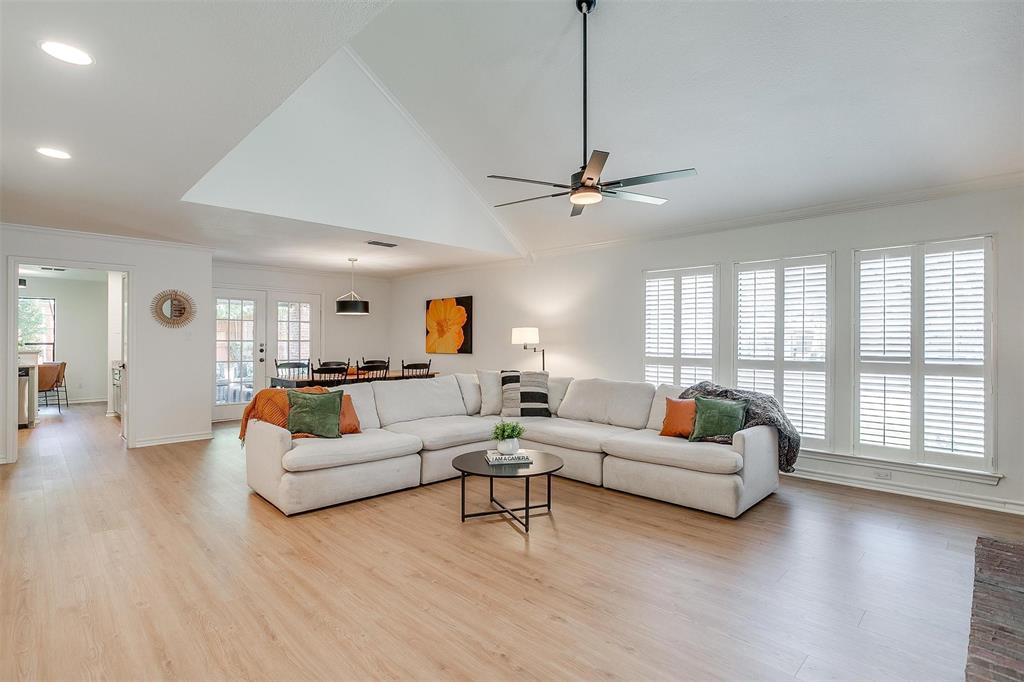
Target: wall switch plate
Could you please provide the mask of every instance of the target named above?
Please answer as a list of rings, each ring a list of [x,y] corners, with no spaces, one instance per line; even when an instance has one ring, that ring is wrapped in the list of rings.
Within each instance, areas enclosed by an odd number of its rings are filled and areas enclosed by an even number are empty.
[[[887,470],[874,470],[874,479],[887,480],[892,480],[892,472]]]

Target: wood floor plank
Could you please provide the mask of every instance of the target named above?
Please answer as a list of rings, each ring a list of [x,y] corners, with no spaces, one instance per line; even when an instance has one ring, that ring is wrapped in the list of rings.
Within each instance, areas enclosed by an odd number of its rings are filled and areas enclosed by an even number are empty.
[[[97,406],[79,405],[58,413],[44,409],[39,428],[19,432],[19,463],[0,468],[0,638],[0,679],[769,679],[963,679],[973,573],[973,542],[979,534],[1023,540],[1024,523],[1009,515],[789,478],[777,493],[735,521],[564,479],[554,481],[554,513],[536,515],[528,537],[500,518],[459,523],[459,482],[448,481],[288,518],[247,489],[236,424],[219,425],[212,441],[125,450],[116,423]],[[506,502],[522,498],[518,482],[499,482],[495,490]],[[469,504],[486,508],[486,485],[470,481]]]

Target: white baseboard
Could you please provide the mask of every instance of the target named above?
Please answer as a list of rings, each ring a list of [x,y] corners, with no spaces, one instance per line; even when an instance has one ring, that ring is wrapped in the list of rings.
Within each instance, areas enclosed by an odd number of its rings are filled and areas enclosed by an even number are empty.
[[[896,494],[984,509],[1024,515],[1024,502],[958,492],[932,489],[907,483],[870,479],[833,472],[803,469],[795,472],[783,475]]]
[[[201,432],[156,438],[146,439],[137,439],[134,448],[140,448],[161,445],[165,445],[177,443],[204,440],[209,440],[213,438],[212,431]]]
[[[97,397],[95,398],[78,398],[69,400],[67,404],[79,404],[102,403],[106,403],[107,401],[106,397]]]

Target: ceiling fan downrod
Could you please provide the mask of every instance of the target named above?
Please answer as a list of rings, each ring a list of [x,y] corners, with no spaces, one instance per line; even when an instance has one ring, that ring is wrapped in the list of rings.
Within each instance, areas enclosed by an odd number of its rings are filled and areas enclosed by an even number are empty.
[[[582,63],[583,67],[582,82],[582,122],[583,150],[581,170],[585,167],[588,161],[588,109],[587,105],[588,95],[587,64],[587,50],[588,46],[587,33],[587,15],[595,9],[597,0],[576,0],[576,6],[582,17],[582,38],[583,42],[582,53]]]

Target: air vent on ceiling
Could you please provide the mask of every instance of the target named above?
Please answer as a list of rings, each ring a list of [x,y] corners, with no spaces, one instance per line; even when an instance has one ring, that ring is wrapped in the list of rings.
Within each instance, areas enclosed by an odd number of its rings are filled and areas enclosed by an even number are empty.
[[[58,272],[62,272],[66,270],[65,268],[54,267],[48,266],[40,266],[41,271],[42,270]]]
[[[370,240],[365,243],[370,245],[388,248],[392,248],[398,245],[394,243],[390,243],[376,240]]]

